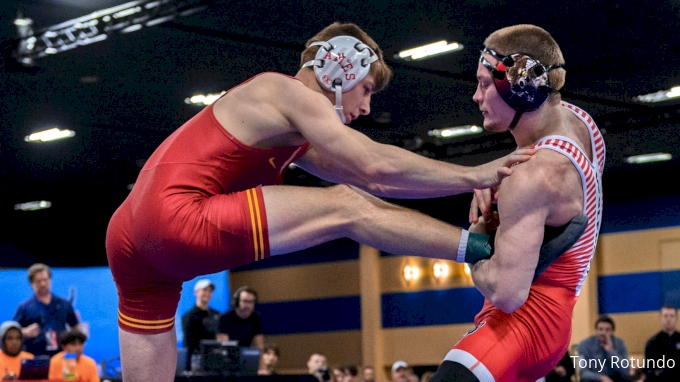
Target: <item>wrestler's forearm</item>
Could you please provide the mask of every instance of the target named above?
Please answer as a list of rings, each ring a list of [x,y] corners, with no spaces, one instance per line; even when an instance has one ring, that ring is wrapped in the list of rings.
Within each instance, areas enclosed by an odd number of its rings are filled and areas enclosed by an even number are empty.
[[[526,300],[528,293],[513,287],[507,278],[513,276],[507,272],[502,271],[504,267],[502,263],[493,257],[489,259],[480,260],[471,266],[471,274],[475,286],[485,298],[489,300],[494,306],[506,313],[512,313],[522,305]]]

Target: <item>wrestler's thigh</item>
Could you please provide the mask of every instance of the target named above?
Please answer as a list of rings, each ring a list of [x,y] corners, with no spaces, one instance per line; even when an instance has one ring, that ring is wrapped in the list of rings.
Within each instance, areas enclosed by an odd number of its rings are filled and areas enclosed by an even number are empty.
[[[357,193],[355,189],[345,185],[324,188],[281,186],[264,186],[262,191],[265,202],[271,255],[291,252],[303,249],[346,236],[353,225],[367,209],[372,208],[371,202]]]

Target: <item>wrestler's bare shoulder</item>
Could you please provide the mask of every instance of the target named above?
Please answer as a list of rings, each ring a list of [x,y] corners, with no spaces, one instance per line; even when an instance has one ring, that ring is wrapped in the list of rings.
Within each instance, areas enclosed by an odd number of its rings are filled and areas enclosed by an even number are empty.
[[[501,194],[512,195],[511,199],[515,201],[524,200],[528,205],[537,206],[549,206],[549,212],[546,224],[554,226],[565,224],[569,219],[579,213],[583,202],[581,181],[579,173],[569,159],[563,154],[549,150],[539,150],[529,161],[513,166],[513,175],[503,180],[501,187]]]

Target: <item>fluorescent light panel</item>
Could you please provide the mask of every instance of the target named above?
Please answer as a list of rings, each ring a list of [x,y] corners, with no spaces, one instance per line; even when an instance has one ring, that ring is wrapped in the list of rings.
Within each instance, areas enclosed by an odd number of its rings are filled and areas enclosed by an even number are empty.
[[[30,211],[31,211],[50,208],[51,206],[51,202],[42,200],[40,201],[34,201],[23,203],[15,204],[14,207],[15,210]]]
[[[625,162],[632,164],[642,164],[646,163],[663,161],[667,161],[672,159],[672,155],[668,153],[652,153],[650,154],[646,154],[633,156],[625,158]]]
[[[475,125],[463,125],[463,126],[443,128],[444,129],[435,129],[428,132],[428,136],[433,136],[439,138],[443,138],[448,139],[468,135],[478,134],[483,132],[483,128]]]
[[[185,103],[189,104],[200,105],[209,105],[213,103],[221,96],[226,92],[224,90],[220,93],[206,94],[207,95],[200,94],[194,95],[191,97],[185,99]]]
[[[652,93],[647,94],[634,97],[634,99],[640,102],[662,102],[671,99],[680,97],[680,86],[676,86],[668,90],[663,90]]]
[[[63,130],[56,128],[51,129],[42,131],[31,134],[25,137],[25,141],[32,142],[43,142],[52,141],[60,139],[69,138],[75,136],[75,132],[67,129]]]
[[[415,60],[422,59],[437,55],[458,51],[464,49],[463,45],[456,42],[448,43],[445,39],[437,42],[413,48],[402,51],[398,53],[398,57],[407,60]]]

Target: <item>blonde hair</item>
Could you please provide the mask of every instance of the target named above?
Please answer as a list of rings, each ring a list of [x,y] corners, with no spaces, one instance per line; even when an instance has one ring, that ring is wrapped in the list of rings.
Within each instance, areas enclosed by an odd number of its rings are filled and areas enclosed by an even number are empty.
[[[502,55],[507,55],[515,53],[523,53],[532,57],[547,66],[558,65],[564,65],[564,59],[560,48],[557,43],[547,31],[537,26],[528,24],[521,24],[499,29],[488,36],[484,42],[485,46],[497,52]],[[566,71],[563,67],[549,71],[548,75],[551,87],[554,91],[549,97],[550,102],[556,102],[560,100],[559,90],[563,87],[566,79]]]
[[[379,59],[372,64],[369,73],[375,78],[375,86],[374,93],[383,90],[388,84],[392,76],[392,71],[385,62],[382,51],[376,42],[365,32],[355,24],[335,22],[328,26],[307,41],[305,50],[301,53],[301,66],[305,63],[314,59],[317,52],[320,47],[316,46],[310,47],[311,43],[319,41],[326,41],[337,36],[349,36],[354,37],[370,47],[378,56]]]

